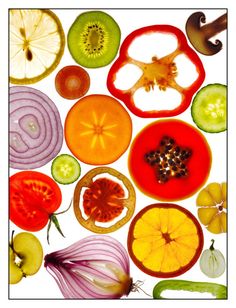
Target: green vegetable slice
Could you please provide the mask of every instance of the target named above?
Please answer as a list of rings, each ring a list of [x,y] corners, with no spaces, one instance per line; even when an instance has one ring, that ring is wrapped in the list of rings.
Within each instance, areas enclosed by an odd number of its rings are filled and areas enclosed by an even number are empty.
[[[165,280],[158,282],[155,286],[153,290],[153,298],[156,299],[161,299],[165,298],[161,296],[161,293],[166,290],[169,290],[186,291],[204,293],[206,292],[211,294],[216,297],[214,298],[221,299],[226,299],[227,297],[227,287],[223,285],[215,283],[203,282],[196,282],[184,280],[173,280],[169,279],[171,280]]]
[[[219,84],[215,84],[210,84],[204,87],[199,91],[197,93],[194,98],[191,109],[191,112],[193,120],[200,129],[206,132],[212,133],[216,133],[224,131],[227,129],[227,120],[226,122],[227,117],[226,112],[227,114],[227,85]]]
[[[51,170],[52,175],[55,180],[56,181],[61,184],[70,184],[74,182],[79,178],[81,171],[80,165],[78,161],[72,156],[68,154],[61,154],[54,159],[52,163]]]

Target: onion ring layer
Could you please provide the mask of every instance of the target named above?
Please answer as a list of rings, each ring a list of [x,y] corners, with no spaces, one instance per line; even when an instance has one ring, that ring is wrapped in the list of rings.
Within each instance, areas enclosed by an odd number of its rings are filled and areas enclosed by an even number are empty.
[[[9,140],[10,148],[9,152],[10,160],[10,167],[23,170],[39,168],[47,163],[55,157],[61,149],[63,140],[63,130],[59,112],[55,104],[50,98],[40,91],[30,87],[20,86],[15,86],[10,88],[10,123]]]

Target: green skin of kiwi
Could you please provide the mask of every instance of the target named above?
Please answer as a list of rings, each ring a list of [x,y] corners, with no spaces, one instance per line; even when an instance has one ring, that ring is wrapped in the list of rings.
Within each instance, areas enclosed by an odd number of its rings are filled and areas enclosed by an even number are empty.
[[[91,68],[96,68],[105,66],[109,64],[115,57],[118,51],[120,43],[121,32],[119,27],[115,20],[111,16],[104,12],[100,11],[89,11],[79,15],[71,26],[69,30],[67,39],[68,45],[69,50],[72,56],[77,63],[84,67]]]

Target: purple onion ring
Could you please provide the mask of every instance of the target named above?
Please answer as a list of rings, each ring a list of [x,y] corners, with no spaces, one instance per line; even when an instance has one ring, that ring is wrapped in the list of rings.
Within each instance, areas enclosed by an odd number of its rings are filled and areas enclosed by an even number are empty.
[[[58,154],[61,149],[63,141],[63,129],[59,112],[53,101],[46,95],[40,91],[30,87],[20,86],[15,86],[10,88],[10,123],[9,140],[10,150],[9,148],[10,167],[12,168],[24,170],[29,169],[35,169],[43,166],[54,158]]]

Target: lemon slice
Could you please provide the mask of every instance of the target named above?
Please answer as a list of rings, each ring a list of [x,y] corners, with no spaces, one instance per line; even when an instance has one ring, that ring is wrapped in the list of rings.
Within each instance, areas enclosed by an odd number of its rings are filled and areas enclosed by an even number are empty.
[[[65,37],[63,29],[59,19],[52,11],[43,9],[35,9],[27,10],[11,9],[10,12],[10,82],[14,84],[32,84],[44,78],[54,70],[60,61],[64,51],[65,41]]]
[[[190,269],[197,261],[201,253],[203,246],[203,233],[200,225],[195,217],[186,209],[175,204],[161,203],[150,205],[142,209],[134,218],[130,226],[128,236],[128,249],[131,258],[138,268],[149,275],[161,278],[166,278],[178,276]]]

